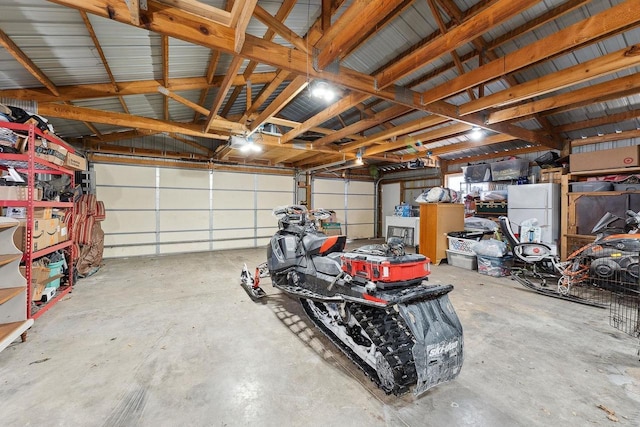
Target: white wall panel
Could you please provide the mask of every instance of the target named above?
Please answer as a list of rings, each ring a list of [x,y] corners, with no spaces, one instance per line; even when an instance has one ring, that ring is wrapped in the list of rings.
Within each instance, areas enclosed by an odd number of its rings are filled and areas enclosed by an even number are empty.
[[[150,167],[132,166],[105,164],[94,164],[94,169],[96,172],[96,176],[99,181],[100,185],[134,186],[151,187],[155,187],[156,179],[155,175],[156,167]],[[97,195],[102,198],[102,193]]]
[[[347,209],[372,209],[375,203],[373,195],[355,195],[349,194],[347,197]]]
[[[202,189],[209,190],[209,176],[210,172],[206,170],[173,169],[173,168],[160,168],[160,187],[177,187],[191,189]]]
[[[313,193],[340,193],[344,194],[344,180],[336,179],[316,179],[318,178],[312,180],[313,189]]]
[[[257,181],[257,187],[256,187],[258,191],[271,191],[275,190],[292,192],[294,187],[294,181],[293,176],[262,175],[260,175]]]
[[[223,172],[213,171],[213,188],[227,190],[231,189],[238,190],[254,190],[255,178],[254,174]]]
[[[282,192],[269,192],[263,191],[257,193],[257,209],[265,209],[272,210],[274,207],[293,204],[293,192],[286,193]]]
[[[209,197],[210,193],[208,189],[172,189],[162,188],[159,190],[160,194],[160,209],[186,209],[190,210],[195,209],[209,210]]]
[[[348,228],[348,237],[351,239],[366,239],[371,238],[372,230],[372,225],[357,225],[351,224]],[[343,231],[344,233],[344,228]]]
[[[277,229],[277,222],[270,212],[274,206],[293,204],[295,194],[293,175],[286,176],[237,172],[228,172],[103,164],[93,164],[96,174],[98,199],[105,203],[107,218],[102,225],[105,232],[105,257],[132,256],[249,247],[255,247],[258,240],[263,247],[268,239],[261,236],[271,236]]]
[[[254,209],[254,191],[238,191],[214,190],[213,199],[213,210],[222,209]]]
[[[155,209],[155,189],[130,187],[100,187],[97,191],[99,200],[105,201],[105,209],[108,205],[108,209],[125,209],[129,210],[140,209]]]
[[[159,211],[159,232],[170,231],[176,231],[181,230],[185,231],[198,230],[209,230],[210,214],[208,211]]]
[[[349,194],[364,194],[373,195],[374,191],[374,187],[375,187],[373,182],[355,181],[349,181],[348,188],[349,186]]]
[[[105,221],[102,222],[101,226],[105,234],[114,233],[148,232],[155,232],[156,228],[156,222],[155,213],[152,211],[108,211]],[[106,200],[104,206],[108,206]]]

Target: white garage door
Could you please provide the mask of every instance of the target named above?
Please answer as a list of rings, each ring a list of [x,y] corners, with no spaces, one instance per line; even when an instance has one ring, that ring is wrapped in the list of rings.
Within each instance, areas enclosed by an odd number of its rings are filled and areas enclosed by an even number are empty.
[[[342,232],[352,239],[369,238],[374,237],[374,216],[375,209],[374,182],[351,181],[338,179],[323,179],[313,178],[312,184],[313,208],[323,208],[335,210],[338,222],[342,223]]]
[[[250,173],[103,164],[95,164],[98,199],[104,201],[107,213],[106,219],[102,224],[105,234],[105,257],[113,257],[202,251],[246,247],[257,247],[266,245],[270,237],[277,229],[277,222],[271,214],[272,207],[294,203],[294,176],[273,175]]]

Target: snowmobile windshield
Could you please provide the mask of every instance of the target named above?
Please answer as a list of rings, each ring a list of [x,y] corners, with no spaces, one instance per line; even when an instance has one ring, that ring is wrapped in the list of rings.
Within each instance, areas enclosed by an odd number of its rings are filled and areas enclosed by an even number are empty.
[[[596,224],[593,228],[591,232],[593,234],[595,234],[601,231],[612,224],[615,221],[620,219],[620,218],[613,214],[609,212],[607,212]]]

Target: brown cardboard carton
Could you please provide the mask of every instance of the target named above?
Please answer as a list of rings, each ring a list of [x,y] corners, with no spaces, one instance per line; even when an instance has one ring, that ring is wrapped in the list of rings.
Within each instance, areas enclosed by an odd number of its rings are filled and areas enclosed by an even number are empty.
[[[31,279],[32,297],[32,301],[38,301],[42,298],[42,294],[47,284],[55,279],[55,277],[50,277],[50,272],[49,268],[40,266],[33,265],[31,271]],[[20,272],[26,279],[26,267],[22,266],[20,268]]]
[[[66,158],[64,165],[66,167],[73,170],[83,171],[87,169],[87,162],[85,158],[75,154],[71,153],[67,153]]]
[[[640,166],[640,146],[623,147],[582,153],[570,154],[570,171],[575,172],[606,169],[616,169],[620,168]]]
[[[33,252],[38,251],[58,243],[59,227],[60,229],[60,222],[58,218],[51,219],[34,219],[34,227],[32,235],[33,247]],[[19,250],[25,251],[25,233],[26,221],[21,221],[14,234],[14,243]]]

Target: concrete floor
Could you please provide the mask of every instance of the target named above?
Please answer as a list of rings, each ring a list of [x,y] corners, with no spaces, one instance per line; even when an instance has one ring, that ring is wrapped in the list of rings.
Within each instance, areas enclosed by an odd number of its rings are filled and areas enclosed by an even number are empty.
[[[34,324],[25,343],[15,343],[0,354],[0,425],[5,426],[178,426],[564,426],[613,425],[599,404],[615,412],[619,426],[640,426],[640,363],[636,354],[639,341],[608,326],[608,311],[536,295],[507,278],[492,278],[447,265],[433,266],[431,281],[455,284],[455,290],[450,295],[465,331],[465,364],[457,380],[439,386],[419,398],[386,396],[310,324],[297,302],[266,286],[269,297],[264,303],[253,303],[237,283],[243,261],[252,266],[264,260],[265,249],[257,249],[132,259],[107,260],[97,275],[80,281],[73,292]]]

